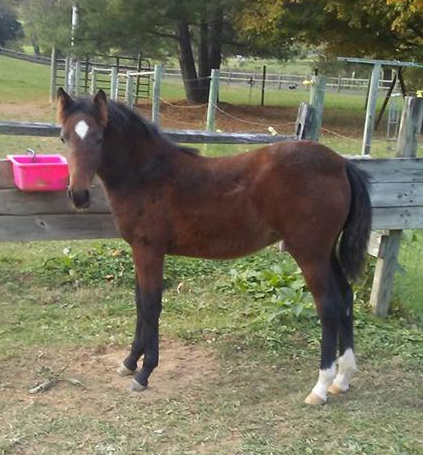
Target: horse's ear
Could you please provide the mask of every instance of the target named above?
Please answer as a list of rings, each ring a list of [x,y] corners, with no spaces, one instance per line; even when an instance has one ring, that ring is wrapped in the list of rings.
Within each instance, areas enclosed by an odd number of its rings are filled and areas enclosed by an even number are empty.
[[[57,113],[57,117],[59,122],[62,123],[64,122],[65,116],[64,114],[66,109],[73,103],[73,100],[69,94],[64,90],[60,87],[57,91],[58,108]]]
[[[99,89],[94,97],[93,101],[94,103],[98,108],[100,112],[100,122],[105,126],[107,125],[108,119],[107,101],[107,97],[104,91],[100,89]]]

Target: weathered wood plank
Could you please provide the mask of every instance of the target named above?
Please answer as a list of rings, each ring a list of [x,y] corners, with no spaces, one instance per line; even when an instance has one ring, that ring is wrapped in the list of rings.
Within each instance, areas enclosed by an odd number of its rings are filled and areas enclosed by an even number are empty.
[[[396,226],[403,225],[405,229],[410,223],[410,217],[420,216],[420,211],[410,211],[406,208],[418,208],[423,209],[423,185],[409,184],[376,184],[371,187],[371,197],[374,214],[374,222],[378,227],[381,223],[393,222]],[[17,189],[0,189],[0,215],[14,215],[57,214],[74,213],[75,211],[68,200],[65,192],[23,192]],[[91,197],[91,205],[87,213],[109,213],[110,209],[103,189],[99,186],[93,186],[90,191]],[[391,212],[391,217],[387,219],[388,214],[385,210],[381,211],[376,209],[396,209]],[[416,222],[421,222],[419,217]],[[383,219],[379,220],[382,215]]]
[[[373,216],[372,225],[372,230],[389,229],[423,229],[423,207],[399,207],[395,208],[389,207],[375,207],[372,211]]]
[[[378,316],[385,317],[388,313],[395,272],[397,269],[397,259],[400,245],[400,241],[402,233],[401,230],[391,230],[387,236],[382,236],[380,249],[383,251],[383,255],[379,255],[375,269],[375,273],[370,300],[370,304],[374,313]]]
[[[416,157],[419,135],[421,129],[423,118],[423,99],[411,96],[407,96],[405,99],[398,136],[397,147],[397,156],[408,157]]]
[[[320,136],[323,113],[325,91],[326,85],[326,77],[314,75],[312,78],[312,83],[310,93],[310,104],[313,108],[312,110],[310,130],[310,139],[317,141]]]
[[[370,174],[372,183],[423,183],[423,159],[402,158],[390,159],[379,159],[375,160],[367,159],[359,159],[353,158],[354,162],[362,169],[366,171]],[[14,188],[12,173],[11,163],[7,160],[0,159],[0,188]]]
[[[15,188],[15,186],[13,178],[13,174],[12,165],[10,161],[6,160],[0,160],[0,189],[7,188]]]
[[[370,186],[372,207],[404,207],[423,206],[423,183],[375,183]]]
[[[79,213],[73,207],[67,197],[66,192],[25,192],[15,189],[0,190],[0,216],[10,215],[24,216],[48,214],[54,215],[57,214],[66,214]],[[101,187],[92,187],[90,192],[91,203],[89,209],[82,213],[105,214],[110,214],[110,208],[104,192]]]
[[[0,214],[3,218],[14,217],[22,221],[25,216],[44,215],[72,215],[106,214],[110,213],[109,205],[101,187],[93,187],[91,191],[92,202],[90,208],[86,211],[82,212],[78,212],[73,209],[67,199],[65,192],[49,193],[27,193],[16,190],[0,190]],[[389,229],[421,229],[423,226],[423,206],[416,207],[373,207],[372,230]]]
[[[33,122],[0,121],[0,134],[10,135],[31,136],[55,137],[59,136],[60,132],[60,126],[51,123]]]
[[[383,235],[387,235],[388,231],[384,230],[379,230],[377,231],[372,231],[370,235],[367,252],[372,256],[376,257],[380,257],[382,253],[381,248],[380,250],[381,240]]]
[[[110,215],[102,214],[74,214],[70,215],[49,215],[27,216],[0,216],[0,242],[33,241],[77,239],[94,239],[119,237],[112,218]]]
[[[273,143],[278,141],[297,140],[297,136],[293,135],[277,135],[273,136],[268,134],[234,133],[220,133],[192,130],[162,130],[170,139],[180,143],[204,143],[227,144],[258,144]],[[59,136],[61,128],[57,125],[46,123],[8,122],[0,121],[0,134],[38,136],[50,137]]]
[[[351,158],[356,165],[370,174],[371,180],[372,182],[383,183],[404,183],[408,182],[423,183],[423,158],[402,158],[380,159],[365,159]]]

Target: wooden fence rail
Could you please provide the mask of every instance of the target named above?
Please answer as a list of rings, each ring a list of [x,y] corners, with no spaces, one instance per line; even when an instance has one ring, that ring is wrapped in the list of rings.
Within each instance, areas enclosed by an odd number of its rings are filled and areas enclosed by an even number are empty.
[[[192,130],[162,130],[166,135],[175,142],[194,144],[202,143],[219,144],[264,144],[278,141],[297,140],[297,135],[279,135],[240,133],[220,133]],[[51,137],[58,137],[60,133],[60,126],[49,123],[36,123],[5,121],[0,121],[0,134]]]
[[[376,313],[382,315],[387,313],[397,255],[400,235],[399,231],[405,229],[423,229],[423,159],[413,158],[378,159],[349,157],[361,168],[368,172],[371,178],[371,200],[373,211],[372,230],[383,230],[373,236],[369,251],[378,257],[371,302]],[[97,181],[91,191],[92,201],[89,211],[77,212],[72,208],[64,192],[50,193],[25,193],[18,190],[14,185],[10,161],[0,159],[0,241],[12,241],[112,238],[117,236],[106,198]],[[168,130],[164,132],[175,142],[191,143],[239,144],[244,143],[271,143],[281,140],[297,140],[298,136],[273,136],[265,134],[228,134],[189,130],[181,131]],[[15,122],[0,122],[0,134],[48,136],[59,136],[60,129],[57,125],[40,123],[34,124]]]

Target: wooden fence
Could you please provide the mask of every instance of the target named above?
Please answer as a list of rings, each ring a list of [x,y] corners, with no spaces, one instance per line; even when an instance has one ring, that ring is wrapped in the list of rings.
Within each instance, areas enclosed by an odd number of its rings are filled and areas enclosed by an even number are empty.
[[[368,157],[352,158],[358,166],[368,172],[371,178],[371,200],[373,212],[372,229],[379,232],[373,234],[369,251],[378,258],[372,290],[371,303],[375,313],[381,315],[387,315],[400,242],[402,229],[423,229],[423,159],[414,158],[417,147],[418,130],[415,125],[420,125],[423,117],[423,99],[409,98],[406,102],[401,123],[398,145],[398,154],[410,158],[382,159],[375,160]],[[97,183],[92,190],[92,203],[90,209],[84,212],[75,212],[67,200],[65,192],[53,193],[25,193],[17,190],[13,182],[10,161],[0,159],[0,241],[6,241],[108,238],[117,236],[110,213],[109,207],[102,190]],[[264,134],[227,134],[189,130],[181,131],[164,131],[175,142],[192,143],[238,144],[243,143],[271,143],[281,140],[296,140],[307,135],[308,128],[301,124],[308,116],[306,111],[301,110],[297,122],[296,131],[301,130],[302,136],[272,136]],[[58,136],[60,129],[57,125],[47,124],[32,124],[17,122],[0,122],[0,134],[32,135],[41,136]]]

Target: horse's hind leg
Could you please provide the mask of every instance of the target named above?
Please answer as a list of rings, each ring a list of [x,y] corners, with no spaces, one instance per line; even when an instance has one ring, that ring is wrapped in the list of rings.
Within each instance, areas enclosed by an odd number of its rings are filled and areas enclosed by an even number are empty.
[[[334,258],[333,264],[342,297],[342,303],[340,311],[340,319],[338,327],[339,343],[339,349],[338,372],[336,377],[329,389],[330,393],[335,395],[346,391],[349,387],[351,379],[356,369],[356,365],[354,353],[353,318],[353,291],[344,274],[336,258]]]
[[[134,338],[131,348],[130,354],[126,357],[122,364],[117,371],[120,376],[132,376],[135,372],[137,368],[137,363],[139,359],[144,352],[144,341],[142,331],[142,313],[141,294],[140,287],[138,282],[138,278],[136,277],[137,282],[135,289],[135,300],[136,304],[137,316],[136,326]]]
[[[336,356],[337,338],[339,319],[339,304],[340,297],[332,271],[329,259],[308,261],[304,261],[297,257],[297,261],[304,274],[305,279],[310,290],[313,295],[318,313],[321,321],[322,331],[320,369],[317,383],[305,400],[306,403],[314,405],[326,403],[327,398],[327,393],[329,388],[336,376],[336,369],[335,364]]]

